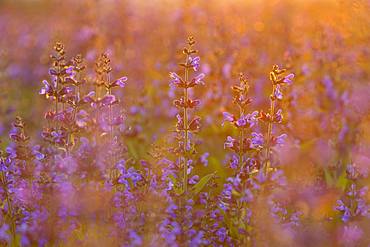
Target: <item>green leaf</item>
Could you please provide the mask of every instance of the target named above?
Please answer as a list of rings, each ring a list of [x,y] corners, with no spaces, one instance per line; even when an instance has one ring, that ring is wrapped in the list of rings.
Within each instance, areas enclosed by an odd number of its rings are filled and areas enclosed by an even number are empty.
[[[168,176],[175,186],[178,182],[177,179],[172,175],[174,174],[169,174]]]
[[[181,195],[184,193],[184,189],[181,187],[176,187],[175,185],[174,189],[174,193],[175,191],[176,195],[180,196]]]
[[[207,184],[215,174],[216,173],[213,173],[209,174],[205,176],[196,184],[192,187],[192,190],[195,195],[202,191],[202,190]]]
[[[130,154],[131,154],[136,160],[139,156],[135,147],[134,143],[133,143],[129,141],[127,142],[126,143],[126,144],[128,148]]]
[[[346,172],[343,172],[339,177],[337,180],[336,185],[338,187],[343,190],[345,190],[346,187],[348,183],[348,180],[346,176]]]
[[[329,186],[333,186],[334,182],[334,179],[328,170],[329,169],[324,169],[325,180],[327,185]]]

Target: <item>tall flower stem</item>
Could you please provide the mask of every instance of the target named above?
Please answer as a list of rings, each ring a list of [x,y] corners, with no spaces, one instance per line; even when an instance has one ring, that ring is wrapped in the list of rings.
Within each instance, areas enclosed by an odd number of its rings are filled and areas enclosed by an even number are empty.
[[[271,163],[270,158],[271,146],[271,142],[273,123],[273,118],[275,114],[275,98],[274,93],[276,89],[274,84],[273,83],[272,93],[270,97],[270,113],[271,121],[268,122],[267,138],[266,157],[265,170],[265,174],[267,175],[270,168]]]
[[[188,176],[187,172],[188,168],[187,162],[188,164],[187,149],[189,139],[188,134],[188,113],[187,108],[185,105],[183,109],[184,119],[184,127],[183,125],[184,131],[184,151],[183,149],[184,157],[184,175],[183,180],[184,192],[186,195],[187,191],[188,180]],[[188,69],[187,62],[188,64],[189,55],[187,55],[186,58],[184,72],[184,79],[186,84],[188,84]],[[187,102],[188,100],[188,89],[186,86],[184,89],[184,101]]]
[[[113,144],[114,135],[113,120],[113,106],[110,104],[109,106],[108,119],[110,131],[110,139]],[[110,178],[111,180],[115,178],[116,177],[116,173],[114,167],[116,160],[115,156],[115,152],[114,152],[111,159],[112,165],[111,163],[110,172]],[[110,83],[110,76],[108,72],[107,77],[107,84],[109,85]],[[112,90],[109,86],[108,91],[108,94],[110,95],[112,94]]]
[[[11,242],[11,246],[15,246],[16,244],[16,226],[13,213],[13,207],[9,196],[9,192],[6,187],[5,189],[6,205],[7,203],[8,213],[8,217],[10,221],[10,226]],[[5,187],[8,182],[7,183],[6,177],[3,170],[0,174],[1,178],[1,182],[4,187]]]
[[[244,144],[244,128],[241,128],[240,131],[240,137],[239,144],[240,142],[239,153],[239,164],[241,168],[242,170],[243,168],[244,159],[243,161],[244,152],[243,150]],[[242,117],[244,113],[243,107],[239,106],[240,112],[240,117]]]

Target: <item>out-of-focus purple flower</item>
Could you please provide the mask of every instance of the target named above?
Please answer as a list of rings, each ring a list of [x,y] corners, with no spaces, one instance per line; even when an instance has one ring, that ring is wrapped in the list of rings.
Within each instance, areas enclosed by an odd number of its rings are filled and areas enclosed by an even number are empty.
[[[9,242],[10,238],[9,231],[9,225],[5,223],[0,227],[0,240]]]
[[[234,176],[236,177],[229,177],[227,180],[227,182],[229,182],[234,186],[236,187],[240,185],[241,181],[241,179],[239,175]]]
[[[347,177],[350,179],[354,180],[358,178],[359,174],[357,170],[354,165],[350,164],[348,164],[346,169]]]
[[[142,246],[142,238],[135,232],[137,231],[131,230],[129,231],[130,245],[131,246]]]
[[[102,107],[103,106],[107,106],[112,104],[116,101],[116,97],[113,95],[105,95],[105,96],[97,102],[100,103]]]
[[[200,163],[204,165],[203,166],[207,167],[208,165],[208,160],[209,154],[210,153],[206,152],[202,155],[201,155],[200,159]]]
[[[363,236],[363,231],[359,226],[352,224],[350,225],[348,225],[344,226],[343,232],[341,238],[342,242],[349,246],[357,246],[358,242]]]
[[[89,120],[89,115],[85,110],[81,110],[76,114],[75,119],[76,125],[81,128],[82,128],[86,127]]]
[[[274,171],[271,175],[271,181],[273,181],[277,184],[281,186],[285,186],[287,183],[286,176],[285,178],[283,170],[279,169],[281,170]]]
[[[222,197],[227,200],[230,200],[231,199],[233,187],[232,184],[228,183],[226,183],[225,185],[224,183],[224,188],[222,192]]]
[[[219,241],[222,242],[224,242],[227,236],[227,231],[225,227],[221,227],[223,228],[218,229],[216,233],[217,236]]]
[[[256,176],[256,180],[261,184],[265,182],[267,180],[267,176],[264,174],[263,169],[260,169]]]
[[[45,158],[45,155],[40,152],[39,149],[40,151],[40,146],[38,145],[34,146],[32,149],[32,153],[37,160],[41,160]]]
[[[329,75],[325,75],[322,81],[325,87],[327,96],[332,100],[335,100],[337,97],[337,92],[333,84],[333,82],[330,76]]]
[[[205,242],[203,239],[204,235],[205,235],[203,231],[200,231],[196,232],[196,233],[194,237],[193,236],[189,244],[189,246],[194,247],[198,246],[202,246],[206,243]]]
[[[246,203],[253,201],[254,197],[252,192],[250,191],[252,190],[246,189],[243,191],[243,195],[240,200],[242,202],[248,202]]]
[[[285,141],[287,137],[287,136],[286,134],[282,134],[278,136],[277,136],[275,141],[276,145],[282,146],[283,144],[284,146]]]

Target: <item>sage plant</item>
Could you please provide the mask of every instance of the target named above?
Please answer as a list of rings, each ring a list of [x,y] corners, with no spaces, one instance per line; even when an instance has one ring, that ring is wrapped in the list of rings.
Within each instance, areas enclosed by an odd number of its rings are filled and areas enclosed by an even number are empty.
[[[196,99],[189,99],[189,90],[200,85],[204,85],[203,79],[205,75],[201,73],[191,78],[191,70],[198,71],[200,65],[199,63],[201,58],[193,56],[198,52],[194,48],[195,43],[194,38],[190,36],[188,39],[187,46],[183,49],[183,53],[185,56],[185,62],[179,64],[183,69],[183,78],[174,72],[170,72],[171,84],[174,84],[178,88],[182,90],[182,96],[178,99],[174,101],[174,105],[181,110],[177,115],[176,131],[180,133],[179,150],[181,153],[183,174],[182,177],[182,187],[181,192],[187,194],[188,192],[188,176],[191,171],[190,163],[191,161],[190,156],[193,151],[193,146],[191,142],[191,133],[198,131],[200,128],[200,117],[195,116],[192,119],[189,110],[193,109],[200,104],[200,100]]]
[[[234,137],[228,136],[223,147],[233,151],[229,165],[234,171],[234,176],[228,178],[221,196],[219,205],[226,215],[230,222],[228,231],[229,236],[234,232],[234,243],[238,245],[248,245],[251,241],[251,211],[248,205],[253,199],[252,188],[250,182],[252,176],[259,172],[259,168],[256,157],[260,150],[260,146],[255,141],[255,136],[250,137],[252,128],[258,123],[258,112],[247,113],[248,107],[253,100],[249,97],[249,87],[248,80],[241,73],[239,79],[239,84],[232,86],[233,103],[237,109],[237,113],[233,114],[228,112],[223,112],[223,126],[225,122],[230,122],[238,132],[238,137]],[[230,236],[227,240],[230,244],[232,238]]]
[[[277,109],[277,102],[283,99],[282,88],[286,85],[291,84],[294,74],[283,75],[286,71],[286,69],[280,69],[278,65],[274,65],[270,73],[269,78],[271,82],[272,86],[272,92],[270,96],[270,107],[268,112],[260,111],[260,117],[261,121],[267,123],[267,133],[263,141],[265,152],[263,167],[266,176],[269,172],[269,171],[274,169],[271,159],[271,151],[273,146],[278,145],[282,145],[287,135],[283,134],[277,136],[273,134],[273,124],[281,124],[283,120],[282,109]]]
[[[200,85],[204,84],[203,79],[205,75],[200,73],[191,77],[191,71],[198,71],[200,64],[200,58],[194,55],[198,53],[194,48],[195,40],[190,36],[187,41],[187,46],[182,50],[185,57],[185,62],[179,64],[183,70],[183,77],[174,72],[170,73],[171,83],[182,91],[180,98],[174,100],[174,105],[179,109],[179,113],[176,115],[177,119],[176,129],[178,142],[178,147],[172,149],[177,161],[173,162],[167,159],[165,161],[167,165],[164,169],[162,177],[164,177],[164,194],[167,198],[168,206],[166,210],[167,217],[160,224],[160,232],[167,245],[178,246],[184,245],[199,246],[203,244],[209,243],[201,223],[203,219],[199,217],[205,213],[198,209],[204,207],[206,203],[197,205],[199,193],[207,186],[211,184],[215,177],[213,172],[201,178],[197,175],[189,176],[194,169],[195,160],[193,157],[196,152],[193,138],[195,132],[199,131],[200,127],[200,117],[192,116],[191,111],[200,104],[200,100],[190,98],[190,90]]]

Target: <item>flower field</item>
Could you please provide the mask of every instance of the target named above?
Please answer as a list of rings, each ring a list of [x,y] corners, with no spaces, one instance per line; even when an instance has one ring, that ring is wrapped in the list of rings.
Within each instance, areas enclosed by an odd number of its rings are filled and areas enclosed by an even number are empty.
[[[267,246],[370,246],[370,67],[370,2],[365,0],[189,0],[50,0],[2,0],[0,7],[0,246],[64,246]]]

